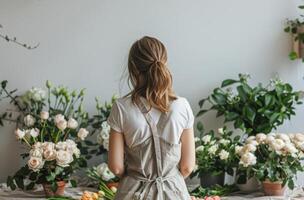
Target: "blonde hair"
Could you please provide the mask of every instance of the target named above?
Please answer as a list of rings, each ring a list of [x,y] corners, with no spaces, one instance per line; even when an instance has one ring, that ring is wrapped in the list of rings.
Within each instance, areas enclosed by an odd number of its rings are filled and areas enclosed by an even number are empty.
[[[151,37],[146,36],[136,41],[131,47],[129,54],[128,62],[129,80],[133,86],[133,90],[126,96],[131,95],[132,101],[133,103],[137,103],[140,97],[144,97],[147,101],[149,103],[150,109],[153,107],[163,112],[169,112],[170,102],[177,98],[173,91],[172,86],[172,76],[167,66],[167,52],[165,47],[158,39]]]

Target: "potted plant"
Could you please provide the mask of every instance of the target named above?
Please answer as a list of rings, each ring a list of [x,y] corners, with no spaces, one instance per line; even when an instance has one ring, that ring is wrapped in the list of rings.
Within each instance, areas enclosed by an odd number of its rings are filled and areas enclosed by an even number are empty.
[[[233,176],[234,172],[233,168],[237,166],[235,151],[235,146],[239,143],[240,137],[238,136],[232,138],[232,131],[227,131],[226,127],[218,129],[219,136],[216,136],[213,130],[205,134],[204,133],[203,125],[199,122],[197,126],[198,129],[201,133],[201,137],[197,140],[196,145],[197,143],[196,151],[197,169],[190,177],[199,176],[201,180],[201,186],[206,188],[211,186],[218,185],[224,185],[225,173]]]
[[[20,96],[13,94],[17,91],[8,91],[6,87],[8,81],[2,81],[0,93],[3,99],[9,99],[11,103],[15,105],[18,110],[8,110],[1,114],[0,121],[2,126],[7,121],[16,123],[17,127],[15,131],[15,135],[20,142],[26,146],[26,151],[22,155],[23,158],[27,158],[27,164],[17,171],[14,176],[9,176],[7,180],[7,184],[13,191],[17,187],[24,189],[30,190],[37,184],[42,184],[45,192],[46,196],[52,196],[63,195],[66,182],[70,181],[73,186],[76,186],[76,181],[69,179],[72,173],[81,167],[86,167],[86,160],[81,153],[86,151],[81,144],[89,133],[86,129],[88,117],[88,113],[83,110],[84,90],[79,92],[73,91],[69,91],[64,87],[52,87],[49,81],[46,83],[47,91],[37,88],[33,88]]]
[[[289,54],[290,61],[291,60],[302,59],[303,62],[304,60],[304,24],[303,15],[301,15],[301,19],[297,18],[293,20],[288,19],[286,25],[286,26],[284,29],[285,32],[291,34],[293,41],[293,45],[292,50]],[[302,5],[297,8],[304,9],[304,6]]]
[[[282,196],[286,185],[292,190],[294,187],[294,178],[296,178],[296,174],[304,169],[300,162],[304,157],[304,134],[296,133],[298,134],[283,134],[281,133],[277,134],[271,133],[267,135],[263,133],[260,133],[255,136],[251,136],[246,139],[246,143],[242,146],[237,146],[236,151],[239,156],[240,161],[239,162],[240,167],[256,177],[263,183],[263,188],[266,195]]]
[[[251,86],[248,82],[250,76],[245,74],[239,74],[239,79],[236,80],[232,79],[228,79],[223,81],[220,87],[214,89],[211,95],[206,98],[202,99],[199,103],[201,109],[197,115],[197,116],[201,116],[210,111],[216,111],[216,116],[219,117],[224,116],[225,123],[230,122],[234,123],[234,128],[243,130],[247,135],[255,135],[261,132],[268,134],[274,129],[283,124],[286,119],[290,119],[291,115],[295,115],[295,105],[302,104],[300,98],[304,92],[298,91],[294,91],[291,85],[287,83],[285,83],[278,79],[272,79],[268,85],[264,86],[260,83],[256,86]],[[227,86],[234,86],[233,88]],[[212,106],[207,106],[208,104]]]

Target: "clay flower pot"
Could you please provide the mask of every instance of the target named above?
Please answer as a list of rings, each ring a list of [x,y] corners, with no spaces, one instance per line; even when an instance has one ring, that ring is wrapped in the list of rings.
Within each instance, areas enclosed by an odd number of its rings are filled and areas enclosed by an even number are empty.
[[[42,184],[43,186],[46,197],[62,196],[64,195],[65,187],[66,184],[65,181],[58,181],[57,184],[57,189],[54,193],[54,190],[53,192],[50,184]]]
[[[263,182],[263,189],[266,196],[282,196],[284,195],[285,187],[283,187],[282,182],[278,181],[276,182],[272,182],[268,180],[267,180]]]

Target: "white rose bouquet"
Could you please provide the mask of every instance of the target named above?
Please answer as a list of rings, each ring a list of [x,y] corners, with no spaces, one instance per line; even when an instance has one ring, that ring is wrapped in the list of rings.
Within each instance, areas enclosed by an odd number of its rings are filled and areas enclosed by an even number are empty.
[[[230,175],[233,175],[234,171],[233,168],[237,166],[237,162],[235,152],[235,148],[239,143],[240,137],[236,135],[233,139],[231,131],[227,131],[226,127],[218,129],[218,133],[217,136],[213,130],[205,134],[204,133],[204,129],[202,124],[198,122],[197,128],[201,133],[201,137],[196,139],[196,153],[197,167],[196,171],[192,175],[192,177],[198,174],[200,177],[206,173],[216,175],[222,174],[226,172]]]
[[[283,186],[287,184],[290,189],[294,189],[294,179],[298,171],[303,171],[303,166],[301,165],[301,161],[304,157],[304,134],[299,133],[295,134],[272,133],[268,134],[260,133],[255,136],[251,136],[247,138],[244,145],[240,146],[236,146],[235,150],[239,158],[239,165],[241,170],[246,173],[247,177],[250,176],[254,176],[261,181],[282,182]]]
[[[16,106],[17,110],[7,111],[0,116],[0,124],[3,125],[5,121],[15,122],[17,126],[15,133],[17,139],[28,147],[28,151],[22,154],[23,158],[27,158],[27,164],[23,167],[14,175],[8,177],[7,183],[13,190],[17,187],[24,189],[31,189],[37,184],[49,185],[54,193],[57,189],[59,181],[70,181],[74,186],[76,181],[70,180],[70,175],[79,168],[87,166],[86,161],[82,154],[87,152],[82,143],[88,135],[86,128],[88,125],[88,114],[83,110],[84,90],[78,92],[74,91],[70,92],[64,87],[52,87],[49,81],[46,84],[47,90],[36,88],[31,89],[21,96],[13,96],[15,91],[7,91],[6,86],[7,82],[2,82],[2,90],[0,90],[0,95],[3,95],[2,99],[8,98]]]

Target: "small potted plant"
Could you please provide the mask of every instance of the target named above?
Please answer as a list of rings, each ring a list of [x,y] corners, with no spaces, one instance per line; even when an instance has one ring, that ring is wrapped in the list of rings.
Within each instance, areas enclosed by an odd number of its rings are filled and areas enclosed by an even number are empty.
[[[198,123],[197,128],[201,132],[201,136],[199,140],[197,140],[196,155],[197,165],[197,169],[190,177],[199,176],[201,180],[201,187],[209,187],[215,185],[224,185],[225,173],[233,176],[234,172],[233,168],[237,166],[236,157],[234,150],[236,145],[239,144],[240,137],[238,136],[232,138],[232,131],[227,131],[225,127],[218,130],[218,137],[212,130],[208,133],[204,134],[203,125],[200,123]]]
[[[303,95],[303,91],[294,91],[291,85],[282,81],[278,78],[270,80],[268,85],[264,86],[260,83],[256,86],[250,86],[248,81],[251,76],[244,74],[239,74],[239,79],[236,80],[232,79],[228,79],[223,81],[220,87],[214,89],[211,95],[203,99],[199,103],[201,109],[197,115],[198,116],[204,115],[210,111],[215,111],[217,117],[224,117],[225,123],[231,122],[234,124],[234,128],[239,129],[250,136],[262,132],[268,134],[274,129],[283,124],[285,120],[290,119],[292,115],[295,115],[295,106],[302,103],[300,99]],[[227,87],[229,86],[235,86],[233,87]]]
[[[302,59],[303,62],[304,60],[304,24],[303,15],[301,15],[301,18],[297,18],[293,20],[288,19],[284,31],[287,33],[291,34],[293,42],[293,45],[292,50],[289,54],[290,61],[291,60]],[[297,8],[300,8],[301,10],[304,9],[304,6],[302,5]]]
[[[63,195],[66,182],[70,181],[73,186],[76,186],[76,181],[69,179],[72,173],[81,167],[86,167],[86,159],[82,156],[82,152],[87,150],[82,148],[82,143],[88,134],[86,130],[88,115],[83,109],[84,89],[77,93],[76,91],[69,91],[64,87],[52,87],[49,81],[46,83],[47,91],[37,88],[33,88],[20,96],[14,95],[15,91],[8,91],[6,87],[8,81],[2,81],[0,94],[1,93],[4,99],[8,98],[12,104],[16,105],[17,111],[9,110],[0,115],[0,121],[2,126],[7,121],[16,123],[17,127],[15,131],[15,135],[20,142],[26,146],[26,152],[22,154],[22,158],[27,158],[27,164],[17,171],[14,176],[9,176],[7,180],[7,184],[13,191],[17,187],[24,189],[30,190],[37,184],[42,184],[45,192],[46,196],[52,196]]]
[[[286,184],[290,189],[294,189],[294,180],[298,171],[303,171],[303,166],[300,164],[304,157],[303,149],[304,138],[304,134],[296,133],[298,134],[283,134],[281,133],[277,134],[271,133],[267,135],[263,133],[260,133],[255,136],[251,136],[246,139],[246,143],[242,146],[237,146],[236,151],[240,158],[239,164],[242,169],[248,171],[262,182],[265,195],[272,195],[279,196],[283,195]]]

